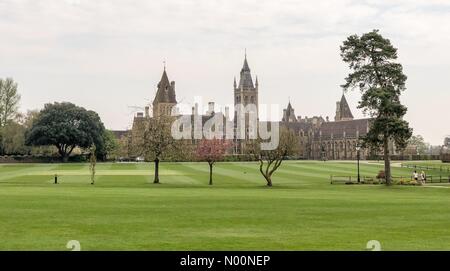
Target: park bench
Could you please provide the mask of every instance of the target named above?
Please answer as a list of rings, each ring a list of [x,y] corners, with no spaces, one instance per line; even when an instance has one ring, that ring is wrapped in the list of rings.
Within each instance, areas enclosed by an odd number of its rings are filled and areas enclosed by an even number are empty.
[[[330,175],[330,183],[333,184],[340,184],[338,183],[345,184],[357,184],[358,182],[356,177],[348,176],[336,176]]]

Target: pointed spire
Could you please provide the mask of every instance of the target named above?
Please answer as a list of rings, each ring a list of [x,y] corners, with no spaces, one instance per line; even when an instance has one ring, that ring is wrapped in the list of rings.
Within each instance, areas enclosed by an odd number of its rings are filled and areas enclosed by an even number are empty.
[[[176,98],[176,96],[174,86],[174,82],[171,84],[168,78],[166,70],[164,65],[164,70],[160,81],[157,86],[157,92],[153,103],[177,103]]]
[[[340,119],[343,120],[351,120],[354,118],[347,101],[344,93],[341,98],[341,100],[339,104],[340,108],[339,107],[340,115]]]
[[[292,108],[292,106],[290,100],[290,96],[289,98],[289,102],[288,103],[287,109],[289,112]]]
[[[243,69],[242,67],[241,74],[243,71],[250,72],[250,70],[247,59],[247,51],[245,48],[244,60]]]
[[[245,55],[243,67],[242,68],[240,74],[239,88],[252,89],[254,89],[253,81],[251,75],[250,69],[248,64],[246,51],[245,50]]]
[[[165,69],[165,67],[159,84],[171,85],[170,84],[170,83]]]
[[[247,60],[247,58],[245,58],[242,70],[240,71],[243,72],[250,72],[250,70]]]
[[[237,88],[236,77],[234,77],[234,89],[236,89]]]
[[[255,85],[257,88],[259,84],[258,80],[258,76],[257,75],[255,81]]]

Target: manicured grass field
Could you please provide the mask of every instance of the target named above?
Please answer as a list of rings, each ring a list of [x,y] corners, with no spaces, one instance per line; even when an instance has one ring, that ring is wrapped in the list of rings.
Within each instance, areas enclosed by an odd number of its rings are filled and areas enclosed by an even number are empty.
[[[97,180],[94,186],[90,185],[88,164],[50,164],[0,165],[0,250],[66,250],[66,243],[70,240],[80,240],[82,250],[364,250],[369,240],[380,240],[383,250],[450,250],[450,191],[445,184],[421,187],[372,185],[330,185],[329,175],[356,175],[356,166],[354,162],[332,162],[288,161],[273,175],[274,187],[267,189],[255,163],[219,163],[215,168],[215,183],[212,187],[208,185],[208,167],[206,163],[161,163],[161,185],[152,184],[152,164],[99,164],[97,168]],[[382,163],[362,163],[361,170],[363,175],[375,176],[382,167]],[[410,176],[410,169],[393,168],[393,175]],[[61,184],[53,185],[53,176],[57,172]]]

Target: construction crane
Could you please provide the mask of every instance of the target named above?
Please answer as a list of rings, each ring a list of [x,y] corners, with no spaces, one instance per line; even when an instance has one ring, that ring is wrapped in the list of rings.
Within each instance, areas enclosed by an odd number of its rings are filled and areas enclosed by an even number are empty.
[[[151,105],[151,101],[148,99],[145,100],[145,104],[144,106],[132,105],[128,105],[127,107],[131,112],[129,113],[134,115],[139,112],[143,112],[148,105],[149,108],[153,107]]]

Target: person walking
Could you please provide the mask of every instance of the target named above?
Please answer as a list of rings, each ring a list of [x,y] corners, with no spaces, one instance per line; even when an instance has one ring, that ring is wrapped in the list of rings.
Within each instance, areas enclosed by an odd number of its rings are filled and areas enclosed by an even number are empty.
[[[413,177],[416,182],[418,181],[418,174],[416,170],[415,170],[413,174]]]
[[[421,178],[421,183],[424,184],[426,183],[426,175],[424,171],[422,171],[420,176]]]

